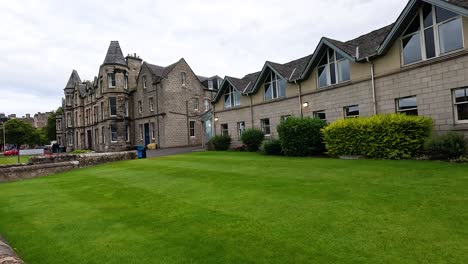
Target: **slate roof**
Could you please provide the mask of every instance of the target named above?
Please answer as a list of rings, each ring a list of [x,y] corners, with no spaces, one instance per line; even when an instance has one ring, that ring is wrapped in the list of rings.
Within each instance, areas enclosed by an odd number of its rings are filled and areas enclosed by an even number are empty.
[[[312,54],[301,58],[291,61],[287,63],[281,64],[273,62],[266,62],[285,78],[290,81],[296,80],[296,79],[300,77],[301,74],[307,65],[307,64],[312,57],[314,55]]]
[[[446,0],[446,2],[450,3],[457,6],[468,9],[468,0]]]
[[[388,34],[391,30],[395,24],[391,24],[351,40],[344,42],[324,37],[324,39],[328,41],[335,46],[352,57],[357,57],[356,50],[359,46],[359,58],[365,58],[376,54],[378,48]]]
[[[105,58],[103,64],[115,64],[119,65],[128,66],[124,57],[118,41],[111,41]]]
[[[161,79],[167,77],[167,76],[177,64],[179,62],[177,62],[165,67],[144,62],[145,65],[146,63],[148,67],[153,74]]]
[[[233,77],[226,76],[226,80],[227,78],[233,85],[237,89],[243,93],[249,93],[252,89],[254,85],[256,80],[260,74],[262,72],[254,72],[256,73],[252,73],[248,74],[241,79]]]
[[[79,76],[77,71],[75,70],[73,70],[67,83],[65,87],[65,89],[69,88],[74,89],[76,84],[82,83],[81,82],[81,80]]]

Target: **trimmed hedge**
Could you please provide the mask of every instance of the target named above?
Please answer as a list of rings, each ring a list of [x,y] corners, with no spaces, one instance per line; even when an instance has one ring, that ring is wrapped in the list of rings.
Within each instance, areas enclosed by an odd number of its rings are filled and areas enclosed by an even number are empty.
[[[466,154],[467,150],[467,141],[463,135],[452,132],[448,132],[447,134],[434,136],[429,139],[426,143],[426,153],[433,159],[438,159],[445,160],[456,159],[461,157]]]
[[[225,151],[229,149],[231,142],[231,138],[230,136],[222,135],[217,135],[210,139],[209,143],[208,141],[208,146],[209,150],[221,151]]]
[[[251,129],[247,129],[241,134],[241,139],[243,143],[246,147],[247,151],[252,152],[257,152],[259,149],[264,139],[264,134],[262,130],[257,129],[249,128]]]
[[[283,154],[280,140],[270,140],[272,141],[266,140],[268,141],[264,141],[262,147],[262,152],[267,155],[275,155],[279,156]]]
[[[409,158],[417,156],[423,151],[425,142],[430,135],[432,128],[432,121],[430,118],[418,116],[409,116],[402,114],[387,114],[363,118],[359,118],[341,119],[331,124],[322,130],[329,155],[334,156],[357,155],[365,156],[373,158],[383,158],[392,159]]]
[[[283,152],[287,156],[304,156],[315,155],[323,153],[325,148],[320,130],[326,126],[326,122],[317,118],[308,118],[291,117],[281,122],[277,129]]]

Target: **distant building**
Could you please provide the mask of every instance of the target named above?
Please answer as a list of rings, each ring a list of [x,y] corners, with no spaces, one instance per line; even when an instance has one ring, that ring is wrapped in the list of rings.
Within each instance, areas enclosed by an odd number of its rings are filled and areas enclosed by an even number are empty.
[[[34,125],[34,120],[31,116],[30,114],[26,114],[26,115],[20,118],[17,119],[20,120],[24,122],[32,125],[33,127]]]
[[[52,113],[53,112],[49,112],[43,113],[39,112],[34,115],[33,122],[35,128],[43,128],[47,126],[47,121],[49,117]]]
[[[81,81],[77,71],[73,70],[64,90],[63,115],[56,116],[57,140],[60,145],[67,146],[68,151],[79,149],[88,149],[101,152],[108,151],[119,151],[128,149],[135,145],[147,145],[155,142],[159,148],[177,147],[199,145],[212,133],[204,133],[205,123],[211,109],[211,102],[222,79],[216,76],[210,78],[198,77],[183,58],[168,66],[160,66],[144,62],[135,54],[124,57],[118,41],[111,41],[103,63],[100,67],[99,74],[93,81]]]

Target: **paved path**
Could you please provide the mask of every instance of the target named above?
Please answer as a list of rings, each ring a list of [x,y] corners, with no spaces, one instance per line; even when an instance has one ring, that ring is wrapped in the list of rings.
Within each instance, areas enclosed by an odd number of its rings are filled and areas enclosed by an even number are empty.
[[[199,151],[203,149],[202,148],[201,146],[197,146],[195,147],[175,148],[162,149],[152,150],[147,150],[147,156],[148,158],[166,156],[175,155],[179,154],[188,153],[195,151]]]

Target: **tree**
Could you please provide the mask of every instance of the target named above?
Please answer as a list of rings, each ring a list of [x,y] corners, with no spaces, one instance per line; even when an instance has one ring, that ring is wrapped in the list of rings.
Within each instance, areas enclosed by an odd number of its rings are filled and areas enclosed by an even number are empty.
[[[18,146],[25,144],[31,145],[40,143],[40,136],[37,132],[35,128],[30,124],[17,119],[11,119],[4,124],[6,131],[6,142],[11,144],[15,144]]]
[[[51,113],[48,118],[47,123],[47,125],[45,129],[45,134],[47,141],[51,141],[56,140],[56,117],[57,115],[61,115],[63,112],[62,107],[59,107],[56,111]]]

